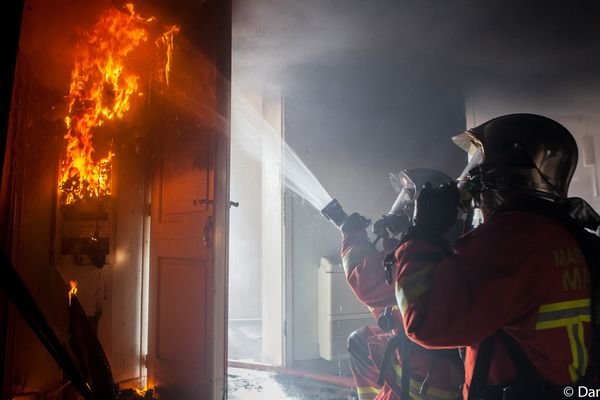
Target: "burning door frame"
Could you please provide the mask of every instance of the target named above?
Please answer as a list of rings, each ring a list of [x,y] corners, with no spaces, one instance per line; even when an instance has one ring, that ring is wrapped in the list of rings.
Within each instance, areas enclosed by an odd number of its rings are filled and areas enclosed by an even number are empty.
[[[143,294],[126,292],[119,276],[127,275],[130,281],[143,280],[128,264],[136,257],[142,257],[144,236],[140,227],[147,218],[147,180],[151,172],[148,168],[130,172],[130,167],[137,157],[149,168],[155,160],[152,154],[141,154],[135,143],[146,140],[145,146],[161,151],[151,139],[142,139],[147,126],[130,121],[126,112],[123,120],[116,121],[117,112],[79,113],[94,103],[82,95],[65,106],[60,92],[79,93],[86,88],[84,69],[73,69],[74,83],[58,88],[52,85],[64,78],[43,81],[52,74],[66,68],[53,69],[55,60],[45,62],[29,50],[58,51],[58,54],[68,53],[63,42],[52,43],[50,35],[23,35],[25,27],[21,30],[20,74],[16,82],[10,111],[7,101],[6,112],[11,114],[10,139],[3,176],[2,214],[15,225],[4,225],[9,250],[19,272],[58,335],[63,341],[67,322],[54,299],[60,297],[61,304],[68,298],[63,289],[47,278],[60,263],[70,274],[76,271],[85,277],[79,283],[78,297],[89,313],[94,310],[84,297],[112,299],[103,315],[109,322],[105,333],[109,338],[108,346],[104,345],[111,361],[132,356],[128,349],[122,351],[122,343],[109,339],[124,330],[122,324],[139,331],[143,330],[143,321],[119,321],[123,305],[138,313],[141,306],[130,300]],[[211,175],[214,225],[210,262],[205,266],[207,270],[206,292],[216,294],[201,305],[207,309],[206,341],[216,341],[207,355],[205,374],[210,387],[209,390],[217,399],[224,390],[225,348],[227,213],[228,212],[229,78],[230,78],[231,34],[231,5],[228,0],[169,4],[167,1],[145,2],[144,7],[170,11],[171,20],[181,20],[189,35],[207,34],[208,36],[194,39],[217,70],[219,78],[214,84],[215,105],[208,118],[218,122],[219,128],[210,142],[214,175]],[[24,357],[39,364],[29,371],[49,383],[57,376],[55,367],[44,378],[34,370],[49,366],[46,355],[20,321],[4,312],[0,316],[9,326],[10,337],[4,341],[13,353],[3,376],[11,382],[6,387],[10,392],[17,368],[28,368],[32,363],[19,364]],[[72,20],[68,19],[82,9],[60,13],[61,5],[42,1],[31,3],[23,13],[30,29],[35,20],[46,25],[46,34],[56,28],[66,42],[72,41],[72,34],[63,35]],[[73,130],[97,118],[103,121],[94,130],[95,139],[106,134],[104,143],[98,143],[98,159]],[[140,81],[143,86],[153,88],[135,97],[144,111],[152,96],[162,96],[168,80],[157,75]],[[120,189],[114,180],[108,189],[98,189],[96,183],[110,179],[109,167],[121,169],[130,175],[124,180],[119,177]],[[116,90],[103,81],[101,85],[101,106],[121,98]],[[82,158],[95,165],[96,180],[81,178],[88,169],[70,161]],[[162,36],[162,32],[176,33],[173,28],[162,30],[158,38],[148,39],[148,46],[169,46],[173,41]],[[63,135],[78,139],[68,145],[82,156],[59,156],[64,145]],[[122,222],[133,209],[141,225],[127,228]],[[154,66],[163,63],[162,73],[170,69],[170,64],[163,62],[165,57],[154,56]],[[118,139],[109,130],[126,131],[130,135],[126,139]],[[139,203],[135,203],[125,196],[139,189]],[[101,277],[102,284],[86,284],[86,277]],[[77,4],[76,7],[94,9],[98,4]],[[44,39],[47,44],[37,47],[22,40],[33,40],[38,45]],[[75,238],[76,246],[69,246],[66,238]],[[152,19],[134,19],[151,25]],[[135,237],[134,251],[127,242]],[[82,186],[82,195],[72,196]],[[196,26],[200,14],[204,24]],[[125,7],[132,19],[133,11]],[[33,390],[44,390],[43,387],[33,387]]]

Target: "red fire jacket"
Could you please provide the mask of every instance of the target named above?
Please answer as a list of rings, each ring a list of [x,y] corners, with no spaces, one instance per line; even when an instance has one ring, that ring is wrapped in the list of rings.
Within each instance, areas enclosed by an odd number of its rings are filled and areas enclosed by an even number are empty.
[[[385,308],[396,305],[394,287],[386,284],[384,270],[382,264],[384,258],[389,251],[376,251],[371,244],[365,230],[357,230],[349,232],[343,234],[342,239],[341,251],[342,261],[348,283],[359,301],[368,306],[375,320],[376,321]]]
[[[512,336],[540,373],[541,378],[556,384],[571,384],[585,373],[590,357],[590,295],[588,270],[582,253],[571,234],[563,227],[545,217],[522,212],[506,212],[489,218],[485,223],[456,242],[452,255],[425,241],[413,240],[404,243],[396,252],[397,267],[396,296],[402,313],[407,333],[415,342],[430,348],[467,346],[465,365],[466,392],[471,381],[478,343],[500,329]],[[491,365],[489,383],[509,381],[514,378],[514,366],[500,343],[496,343]]]
[[[404,329],[396,301],[394,286],[386,283],[382,262],[385,256],[390,251],[376,251],[372,246],[365,231],[361,230],[343,234],[341,253],[347,280],[357,298],[369,308],[376,320],[386,307],[392,307],[395,325],[396,329]],[[415,346],[411,356],[410,377],[410,392],[416,399],[455,399],[457,394],[459,385],[463,382],[462,368],[453,361],[446,357],[440,357],[439,353],[432,352]],[[376,398],[380,400],[389,400],[399,398],[402,363],[398,356],[393,358],[386,370],[386,379],[391,385],[387,383]],[[380,362],[387,342],[380,342],[370,345],[372,357],[377,366]],[[427,387],[420,389],[427,373],[431,373]]]

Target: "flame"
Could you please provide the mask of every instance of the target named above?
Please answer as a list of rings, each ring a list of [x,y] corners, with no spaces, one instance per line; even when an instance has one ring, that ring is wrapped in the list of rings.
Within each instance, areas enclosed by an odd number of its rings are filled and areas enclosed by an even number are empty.
[[[112,7],[105,11],[91,31],[87,32],[77,47],[77,55],[71,75],[71,81],[68,99],[68,113],[65,119],[66,129],[66,158],[62,163],[59,175],[59,188],[62,193],[61,202],[65,204],[71,204],[82,198],[105,196],[111,195],[111,170],[112,160],[115,155],[110,149],[104,157],[96,157],[93,142],[94,130],[109,121],[122,119],[130,109],[132,96],[144,94],[139,90],[140,75],[127,72],[125,66],[128,55],[141,44],[147,41],[149,36],[147,25],[155,21],[155,17],[143,18],[135,12],[133,4],[126,4],[127,14]],[[167,45],[167,64],[165,74],[169,74],[174,33],[179,31],[179,27],[173,26],[159,38]]]
[[[148,385],[145,385],[143,389],[134,388],[135,391],[138,396],[144,397],[148,391],[154,391],[154,387],[148,387]]]
[[[164,68],[164,74],[165,80],[167,85],[169,85],[169,79],[172,61],[172,56],[174,44],[174,35],[180,31],[180,27],[173,25],[154,43],[159,47],[164,46],[166,49],[166,60]]]
[[[77,285],[77,281],[73,280],[71,280],[69,281],[70,289],[68,293],[69,303],[69,307],[71,304],[71,299],[73,298],[71,297],[76,295],[78,291]]]

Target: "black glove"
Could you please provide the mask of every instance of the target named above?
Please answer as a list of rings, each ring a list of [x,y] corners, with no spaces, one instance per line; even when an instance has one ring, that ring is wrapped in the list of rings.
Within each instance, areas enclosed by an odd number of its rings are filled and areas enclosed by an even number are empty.
[[[455,182],[450,182],[435,188],[433,188],[429,182],[423,187],[416,200],[415,223],[414,230],[412,233],[432,238],[441,237],[450,229],[456,220],[457,216],[457,209],[459,205],[459,193]]]
[[[387,214],[373,224],[372,231],[375,235],[382,238],[386,238],[391,235],[392,236],[405,232],[409,225],[409,218],[405,215]]]
[[[371,220],[368,219],[361,215],[357,213],[353,213],[347,217],[341,225],[340,228],[342,232],[347,232],[355,230],[363,230],[367,228],[371,224]]]
[[[384,238],[382,242],[384,252],[385,251],[390,251],[394,250],[398,247],[401,242],[401,240],[396,238]]]

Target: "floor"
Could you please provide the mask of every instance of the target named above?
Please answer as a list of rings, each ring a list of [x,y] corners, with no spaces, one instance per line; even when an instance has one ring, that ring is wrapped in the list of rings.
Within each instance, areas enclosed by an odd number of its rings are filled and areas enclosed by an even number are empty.
[[[233,400],[262,400],[266,399],[271,400],[353,400],[357,399],[356,395],[353,389],[334,385],[310,379],[291,376],[267,371],[260,371],[230,367],[228,370],[228,399]]]
[[[235,360],[246,361],[261,362],[262,330],[261,319],[248,319],[244,320],[236,319],[230,319],[228,325],[228,357]]]
[[[272,400],[346,400],[357,399],[355,392],[349,385],[341,386],[318,380],[302,376],[304,371],[309,372],[311,376],[318,374],[325,376],[345,377],[347,381],[351,381],[351,375],[348,359],[329,361],[322,359],[296,361],[290,368],[295,372],[292,376],[288,373],[229,367],[228,372],[228,399],[237,400],[267,399]],[[229,320],[229,344],[228,351],[230,359],[247,362],[261,362],[260,356],[262,343],[261,320]]]

